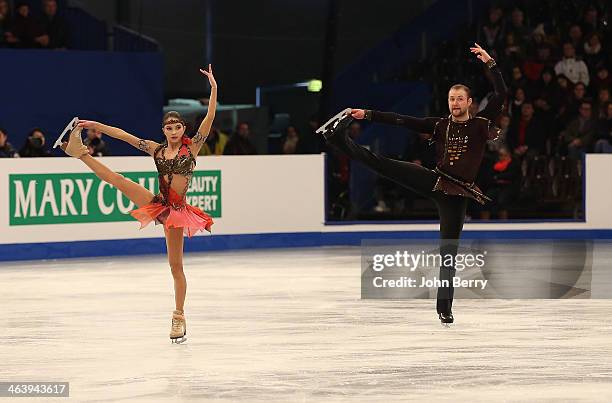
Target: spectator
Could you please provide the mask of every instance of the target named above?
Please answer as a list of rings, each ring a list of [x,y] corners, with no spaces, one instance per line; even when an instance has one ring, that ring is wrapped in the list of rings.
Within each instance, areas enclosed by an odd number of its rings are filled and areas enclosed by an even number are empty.
[[[19,157],[52,157],[51,153],[45,149],[45,136],[43,132],[40,128],[34,128],[29,134],[25,141],[24,145],[19,151]]]
[[[609,74],[609,71],[606,65],[602,63],[597,68],[596,76],[594,77],[592,85],[597,92],[602,88],[610,88],[612,85],[612,79]]]
[[[88,148],[90,155],[95,156],[110,156],[110,151],[106,143],[102,138],[102,133],[99,129],[88,128],[87,131],[87,137],[83,142]]]
[[[210,132],[206,141],[200,151],[198,155],[223,155],[226,146],[228,142],[229,136],[226,134],[218,130],[219,129],[213,126]]]
[[[300,154],[304,153],[301,138],[294,126],[288,126],[284,137],[282,140],[282,144],[281,149],[283,154]]]
[[[581,60],[576,60],[575,55],[575,49],[571,42],[567,42],[563,44],[563,59],[556,64],[555,71],[557,75],[563,74],[565,76],[573,83],[582,82],[587,86],[589,83],[589,73],[586,64]]]
[[[581,27],[577,24],[573,24],[569,29],[567,42],[571,43],[576,51],[577,54],[582,54],[584,47],[584,42],[583,35]]]
[[[519,118],[514,118],[508,130],[508,145],[516,155],[521,156],[527,154],[533,156],[543,154],[547,138],[540,121],[534,114],[535,111],[533,105],[529,102],[524,102],[521,107],[521,114]]]
[[[489,10],[488,18],[485,24],[483,24],[479,30],[477,40],[481,43],[486,43],[486,49],[497,49],[500,47],[503,36],[503,12],[501,7],[493,5]]]
[[[516,66],[513,66],[511,72],[511,76],[512,76],[510,81],[509,84],[510,89],[515,90],[518,88],[526,89],[527,85],[527,80],[524,76],[521,69],[518,65],[514,65]]]
[[[595,67],[600,64],[605,60],[605,55],[602,49],[600,34],[596,33],[591,34],[587,42],[584,43],[584,48],[585,60],[588,67],[591,71],[595,71]]]
[[[554,64],[552,60],[552,52],[550,46],[546,45],[540,45],[535,51],[535,57],[531,58],[524,63],[523,68],[525,75],[529,80],[533,81],[537,81],[540,77],[543,70],[549,68],[554,69]]]
[[[18,48],[40,48],[44,42],[45,44],[44,33],[44,29],[38,21],[37,19],[32,16],[29,5],[23,1],[16,2],[16,12],[9,30],[6,34],[6,40],[10,46]]]
[[[6,130],[2,128],[0,128],[0,158],[12,158],[16,156],[16,153],[12,146],[8,141],[8,135]]]
[[[493,164],[492,183],[488,190],[487,194],[492,200],[490,206],[493,212],[498,214],[499,219],[508,219],[508,209],[514,201],[519,189],[521,176],[520,165],[517,159],[513,158],[508,148],[502,146],[498,152],[498,156],[497,161]],[[481,218],[486,219],[490,218],[490,211],[482,211]]]
[[[52,49],[64,49],[67,47],[68,35],[68,29],[66,21],[62,17],[57,15],[57,4],[56,0],[42,0],[42,8],[43,14],[41,19],[41,23],[46,34],[41,37],[41,46]]]
[[[522,46],[516,39],[516,34],[512,32],[508,32],[505,37],[504,58],[504,64],[514,64],[519,63],[523,60],[524,56],[524,50]]]
[[[597,140],[595,144],[594,151],[597,153],[612,153],[612,102],[608,102],[606,105],[606,116],[598,121],[597,134]]]
[[[522,10],[516,7],[511,14],[511,22],[508,31],[513,34],[514,41],[518,46],[522,46],[527,43],[528,38],[531,31],[525,26],[524,21],[524,14]]]
[[[591,4],[585,11],[583,19],[581,26],[583,32],[587,35],[599,30],[600,26],[598,18],[598,12],[596,8]]]
[[[540,80],[534,87],[533,97],[535,109],[547,112],[554,112],[558,107],[560,102],[561,92],[558,84],[556,80],[554,80],[554,71],[550,68],[546,68],[542,71]]]
[[[610,101],[610,90],[607,88],[601,88],[598,92],[597,103],[595,107],[595,111],[594,116],[597,119],[606,119],[607,115],[607,107]]]
[[[571,122],[565,131],[561,132],[558,150],[560,154],[565,154],[574,159],[580,159],[584,153],[590,149],[595,132],[597,123],[592,117],[592,104],[588,101],[583,101],[580,106],[579,111],[579,116]]]
[[[488,152],[497,154],[500,148],[507,147],[508,136],[511,120],[509,115],[504,113],[500,116],[499,121],[499,126],[500,131],[498,136],[495,140],[487,142],[487,146]]]
[[[254,146],[250,140],[250,129],[248,123],[242,122],[238,124],[236,131],[230,138],[225,147],[224,152],[225,155],[251,155],[258,154]]]
[[[515,117],[520,114],[520,110],[523,104],[526,100],[526,97],[524,89],[518,86],[515,90],[512,98],[508,106],[508,113],[511,117]]]
[[[7,46],[6,38],[6,34],[10,27],[12,22],[11,17],[9,5],[7,0],[0,0],[0,48]]]
[[[573,94],[568,107],[568,115],[571,119],[578,115],[580,106],[585,99],[586,93],[586,88],[584,84],[580,82],[577,82],[573,89]]]

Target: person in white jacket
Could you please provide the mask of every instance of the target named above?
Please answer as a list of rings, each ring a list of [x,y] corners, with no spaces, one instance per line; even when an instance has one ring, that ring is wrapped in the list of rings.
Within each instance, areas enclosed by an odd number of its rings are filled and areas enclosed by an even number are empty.
[[[575,48],[569,41],[563,44],[563,53],[565,57],[555,65],[555,72],[557,76],[563,74],[574,84],[581,82],[588,86],[589,82],[589,74],[588,69],[584,61],[575,59]]]

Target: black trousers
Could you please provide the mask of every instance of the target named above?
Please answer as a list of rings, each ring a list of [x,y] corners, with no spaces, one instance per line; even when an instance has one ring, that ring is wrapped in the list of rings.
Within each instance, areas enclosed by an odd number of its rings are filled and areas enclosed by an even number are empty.
[[[440,252],[443,258],[443,264],[440,268],[439,280],[449,280],[450,287],[439,287],[437,295],[437,313],[449,313],[452,307],[454,292],[452,280],[456,272],[454,265],[444,266],[445,256],[451,255],[454,263],[457,252],[459,239],[464,223],[468,199],[462,196],[453,196],[432,190],[438,178],[436,173],[417,164],[382,157],[355,143],[345,133],[337,133],[327,140],[330,144],[349,156],[350,158],[361,162],[377,173],[421,195],[434,201],[437,207],[440,219]]]

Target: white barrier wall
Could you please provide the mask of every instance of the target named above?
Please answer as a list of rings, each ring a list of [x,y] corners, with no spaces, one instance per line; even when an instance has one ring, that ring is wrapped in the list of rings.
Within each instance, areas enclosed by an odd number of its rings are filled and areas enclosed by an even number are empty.
[[[310,233],[333,234],[378,231],[436,231],[439,224],[392,224],[324,225],[324,155],[302,155],[297,156],[240,156],[200,157],[189,196],[193,202],[210,211],[215,218],[214,235],[268,234],[277,233]],[[46,159],[0,159],[0,188],[3,194],[0,207],[0,244],[43,243],[88,240],[108,240],[163,237],[163,228],[153,225],[138,231],[139,225],[127,213],[132,207],[127,199],[118,197],[115,190],[99,181],[81,162],[68,158],[50,158]],[[612,230],[612,190],[609,185],[609,175],[612,165],[612,155],[594,154],[586,158],[586,220],[581,222],[501,223],[466,223],[466,231],[581,230]],[[154,184],[156,175],[152,159],[145,157],[107,157],[99,159],[114,170],[151,188]]]
[[[139,231],[139,223],[126,213],[134,207],[128,200],[117,196],[117,191],[97,179],[82,162],[69,158],[18,159],[0,159],[0,188],[3,194],[0,207],[0,244],[163,237],[163,227],[152,225]],[[243,156],[199,157],[189,196],[192,203],[198,204],[214,216],[213,234],[277,233],[299,231],[320,231],[324,217],[324,155],[299,155],[295,156]],[[145,157],[106,157],[99,160],[110,168],[151,189],[155,183],[156,173],[153,159]]]

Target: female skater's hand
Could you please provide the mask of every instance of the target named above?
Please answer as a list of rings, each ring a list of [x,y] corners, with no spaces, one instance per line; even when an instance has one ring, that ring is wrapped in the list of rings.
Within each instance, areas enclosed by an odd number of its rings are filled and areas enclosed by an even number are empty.
[[[351,112],[351,116],[356,119],[364,119],[365,117],[365,110],[361,109],[352,109]]]
[[[491,59],[490,55],[476,43],[475,42],[475,47],[470,47],[470,51],[478,56],[476,57],[485,63],[486,63]]]
[[[208,66],[208,71],[206,70],[200,69],[200,72],[208,77],[209,82],[211,86],[211,88],[216,88],[217,86],[217,84],[212,72],[212,67],[210,63]]]
[[[98,129],[101,125],[99,122],[86,120],[79,120],[78,126],[85,129],[91,129],[89,128]]]

